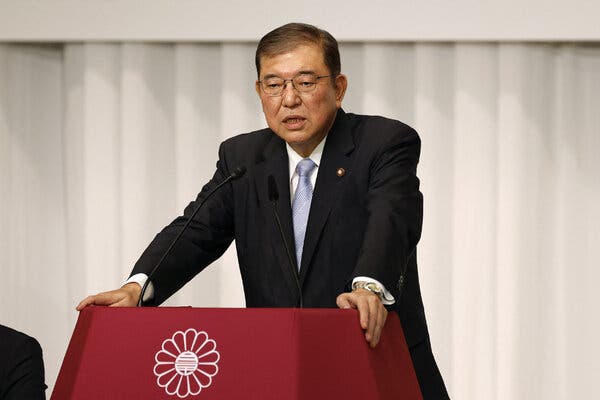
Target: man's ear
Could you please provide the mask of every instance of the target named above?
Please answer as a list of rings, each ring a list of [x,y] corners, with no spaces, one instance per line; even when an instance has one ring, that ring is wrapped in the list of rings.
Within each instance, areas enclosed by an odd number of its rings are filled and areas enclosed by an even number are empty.
[[[344,74],[340,74],[335,77],[334,83],[336,94],[336,104],[338,108],[340,108],[347,88],[347,78]]]
[[[262,110],[265,112],[265,103],[263,100],[262,92],[259,81],[257,80],[256,79],[255,86],[255,90],[260,100]]]
[[[258,80],[256,80],[255,85],[255,90],[259,96],[260,98],[261,93],[260,88],[260,84]]]

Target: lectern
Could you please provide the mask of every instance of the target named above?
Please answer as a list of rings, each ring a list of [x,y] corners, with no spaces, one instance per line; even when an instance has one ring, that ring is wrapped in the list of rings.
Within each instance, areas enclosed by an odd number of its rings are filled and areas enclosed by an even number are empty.
[[[50,400],[86,399],[176,399],[229,400],[242,399],[271,400],[359,399],[384,400],[418,400],[422,399],[398,317],[395,312],[389,314],[379,345],[373,350],[367,345],[355,310],[323,309],[206,309],[186,307],[126,308],[89,307],[81,311]]]

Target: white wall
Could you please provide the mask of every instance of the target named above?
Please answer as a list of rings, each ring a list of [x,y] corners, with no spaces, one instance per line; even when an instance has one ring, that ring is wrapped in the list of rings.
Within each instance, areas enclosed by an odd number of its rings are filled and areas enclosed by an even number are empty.
[[[189,0],[100,0],[92,1],[70,0],[0,0],[0,40],[23,41],[136,40],[177,41],[254,41],[259,39],[267,30],[291,21],[302,21],[325,27],[340,41],[382,40],[386,41],[541,40],[600,40],[600,2],[592,0],[406,0],[402,1],[362,0],[327,1],[317,0],[292,1],[238,0],[209,1]]]

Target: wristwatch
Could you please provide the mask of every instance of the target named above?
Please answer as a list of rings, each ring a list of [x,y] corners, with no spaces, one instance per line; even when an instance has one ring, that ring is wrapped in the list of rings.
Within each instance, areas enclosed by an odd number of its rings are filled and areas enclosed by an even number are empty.
[[[352,287],[353,290],[362,289],[363,289],[367,290],[375,294],[383,301],[384,294],[383,292],[383,288],[379,285],[373,282],[369,282],[360,281],[353,283]]]

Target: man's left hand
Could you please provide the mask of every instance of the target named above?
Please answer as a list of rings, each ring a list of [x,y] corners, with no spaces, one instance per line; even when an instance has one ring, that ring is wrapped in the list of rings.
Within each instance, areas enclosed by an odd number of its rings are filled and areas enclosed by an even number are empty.
[[[358,289],[348,293],[343,293],[337,297],[336,302],[338,307],[344,309],[351,308],[358,309],[360,322],[362,329],[365,330],[365,337],[370,346],[373,348],[378,344],[382,330],[385,324],[388,313],[379,297],[374,293],[365,289]]]

